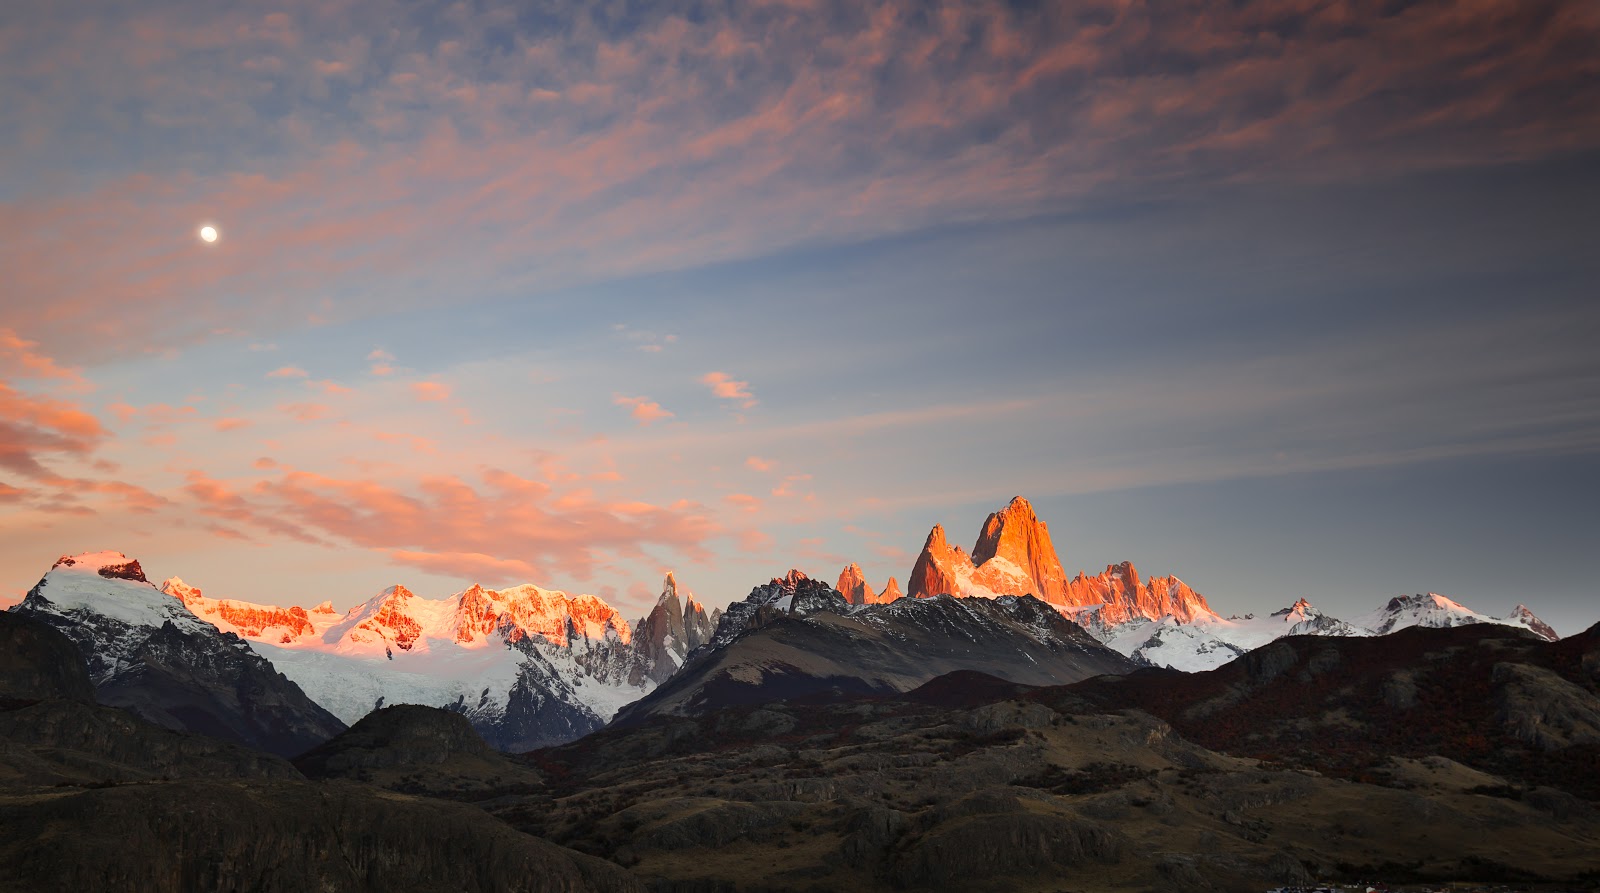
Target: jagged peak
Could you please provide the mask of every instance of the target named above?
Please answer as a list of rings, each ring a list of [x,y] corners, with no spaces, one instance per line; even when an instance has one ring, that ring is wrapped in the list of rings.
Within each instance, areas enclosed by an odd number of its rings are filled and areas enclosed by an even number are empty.
[[[948,548],[948,544],[945,531],[941,524],[936,523],[930,531],[923,547],[925,551],[933,549],[943,550]]]
[[[810,579],[805,573],[797,569],[791,568],[782,578],[774,577],[771,582],[781,586],[787,590],[792,590],[797,588],[804,582]]]
[[[1285,617],[1294,614],[1304,614],[1308,615],[1320,613],[1306,598],[1299,598],[1291,605],[1275,612],[1270,616],[1277,617]]]
[[[314,607],[310,609],[311,613],[328,614],[332,614],[337,613],[331,601],[332,600],[325,600]]]

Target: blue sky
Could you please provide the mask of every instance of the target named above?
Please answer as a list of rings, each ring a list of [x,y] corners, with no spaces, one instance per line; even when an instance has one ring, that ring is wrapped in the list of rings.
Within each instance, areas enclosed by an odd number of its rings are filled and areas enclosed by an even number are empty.
[[[282,9],[156,4],[98,14],[26,2],[0,15],[0,100],[22,111],[0,130],[0,253],[14,283],[0,299],[0,571],[13,598],[62,553],[114,547],[222,597],[345,607],[396,581],[437,596],[477,580],[595,591],[641,613],[668,568],[713,604],[793,565],[831,580],[846,560],[903,582],[932,523],[969,542],[986,513],[1019,493],[1034,500],[1073,571],[1131,558],[1146,572],[1180,574],[1225,613],[1270,610],[1305,595],[1335,614],[1355,615],[1396,594],[1433,589],[1495,614],[1522,600],[1567,633],[1598,619],[1589,569],[1600,436],[1596,236],[1600,157],[1594,10],[1577,4],[1241,4],[1226,14],[1150,19],[1133,7],[786,3],[591,9],[551,3],[538,18],[473,4],[395,11],[365,2]],[[215,246],[194,237],[204,221],[223,231]]]

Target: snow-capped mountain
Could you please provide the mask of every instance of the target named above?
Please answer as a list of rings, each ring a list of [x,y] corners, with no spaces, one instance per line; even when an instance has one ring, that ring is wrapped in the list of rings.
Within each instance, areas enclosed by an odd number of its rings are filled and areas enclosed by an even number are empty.
[[[525,585],[496,590],[476,585],[444,598],[428,599],[396,584],[339,616],[327,602],[309,610],[210,598],[177,578],[166,581],[164,591],[203,619],[247,639],[283,673],[344,721],[351,724],[378,706],[411,702],[463,712],[489,743],[504,750],[521,750],[577,738],[602,726],[622,706],[643,696],[676,669],[686,653],[709,637],[710,619],[690,594],[686,610],[670,573],[656,608],[639,625],[640,639],[617,611],[597,597]]]
[[[169,728],[203,733],[286,755],[296,754],[343,730],[344,725],[295,684],[275,671],[273,665],[231,629],[225,631],[197,616],[185,603],[162,593],[148,582],[139,563],[118,552],[96,552],[61,558],[12,611],[37,618],[66,634],[80,649],[100,703],[124,708]]]
[[[1479,623],[1492,623],[1524,628],[1549,641],[1554,641],[1559,638],[1555,631],[1531,612],[1526,606],[1520,604],[1505,618],[1497,618],[1474,611],[1445,596],[1436,593],[1396,596],[1381,608],[1355,619],[1354,623],[1376,635],[1384,635],[1398,630],[1415,626],[1434,628],[1448,628]]]
[[[1031,594],[1045,601],[1113,649],[1141,663],[1192,671],[1210,670],[1281,637],[1303,635],[1346,636],[1380,635],[1414,625],[1445,627],[1473,623],[1498,623],[1521,627],[1552,641],[1556,632],[1521,604],[1507,618],[1496,618],[1470,610],[1440,595],[1404,596],[1392,600],[1384,607],[1349,623],[1326,615],[1302,598],[1269,616],[1219,616],[1202,596],[1174,575],[1143,578],[1130,561],[1114,564],[1094,576],[1082,572],[1066,580],[1046,527],[1026,500],[1019,496],[1003,509],[988,515],[970,558],[959,546],[949,546],[942,525],[933,527],[908,581],[908,594],[921,598],[946,593],[969,598]],[[866,586],[854,564],[841,576],[840,591]]]

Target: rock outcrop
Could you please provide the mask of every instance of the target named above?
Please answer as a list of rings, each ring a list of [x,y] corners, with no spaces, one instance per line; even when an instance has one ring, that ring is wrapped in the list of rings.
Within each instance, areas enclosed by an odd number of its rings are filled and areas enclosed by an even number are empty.
[[[1159,619],[1170,615],[1185,624],[1201,617],[1215,616],[1204,598],[1176,576],[1159,576],[1142,580],[1133,564],[1127,561],[1109,566],[1100,574],[1091,577],[1081,572],[1067,584],[1067,605],[1079,606],[1100,604],[1099,622],[1109,627],[1137,618]]]
[[[835,588],[851,605],[877,604],[877,595],[867,581],[859,565],[852,562],[842,570]]]
[[[895,578],[891,576],[882,592],[875,593],[858,564],[852,562],[842,570],[835,588],[851,605],[860,605],[881,604],[891,602],[903,595]]]
[[[1061,610],[1102,605],[1094,622],[1104,629],[1138,618],[1157,619],[1170,615],[1185,623],[1212,613],[1204,598],[1176,577],[1155,577],[1144,581],[1130,562],[1108,566],[1105,572],[1092,577],[1082,573],[1068,581],[1046,527],[1027,500],[1018,495],[1003,509],[987,516],[971,556],[947,542],[944,528],[936,524],[924,545],[906,585],[908,594],[919,599],[944,593],[964,597],[1030,594]]]
[[[680,597],[674,575],[669,572],[665,578],[662,592],[650,614],[636,626],[633,643],[637,658],[631,671],[630,682],[637,685],[646,682],[657,685],[669,678],[682,664],[687,654],[710,640],[712,632],[710,620],[703,606],[687,591]]]

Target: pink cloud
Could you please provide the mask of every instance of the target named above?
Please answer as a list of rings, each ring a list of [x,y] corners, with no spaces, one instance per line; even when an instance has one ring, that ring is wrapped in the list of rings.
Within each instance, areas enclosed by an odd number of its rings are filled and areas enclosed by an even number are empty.
[[[396,370],[393,363],[396,358],[387,351],[380,349],[375,349],[367,355],[370,373],[377,376],[385,376],[393,374]]]
[[[745,512],[754,512],[759,510],[764,502],[758,497],[752,495],[740,493],[733,493],[723,497],[724,501],[735,508]]]
[[[750,456],[745,461],[745,465],[752,470],[763,473],[770,472],[777,468],[779,463],[775,460],[764,459],[756,456]]]
[[[642,425],[648,425],[655,421],[673,417],[673,413],[662,408],[660,404],[652,401],[643,396],[633,397],[616,394],[613,401],[615,405],[629,407],[632,416]]]
[[[244,429],[250,427],[252,423],[249,420],[240,418],[220,418],[214,424],[214,428],[219,432],[224,432]]]
[[[735,380],[724,372],[711,372],[701,377],[700,382],[709,387],[716,398],[737,402],[741,408],[748,409],[757,405],[757,401],[750,392],[748,382]]]
[[[516,582],[532,582],[538,575],[537,568],[521,560],[499,558],[481,553],[444,552],[438,553],[393,549],[385,552],[393,562],[418,568],[429,573],[494,585]]]
[[[265,532],[307,544],[320,545],[321,541],[298,526],[278,518],[271,512],[255,505],[223,482],[213,478],[198,470],[192,470],[187,473],[187,483],[182,490],[193,500],[202,515],[255,527]],[[242,536],[236,530],[220,527],[213,532],[228,539]]]
[[[76,389],[83,390],[89,389],[90,385],[82,376],[79,369],[61,366],[54,359],[35,350],[39,346],[36,342],[25,339],[12,329],[0,327],[0,375],[11,377],[62,381]]]
[[[425,381],[421,382],[415,382],[410,385],[413,394],[418,400],[426,402],[438,402],[447,401],[451,396],[452,392],[449,386],[439,382]]]
[[[0,467],[27,477],[43,479],[53,477],[40,460],[47,456],[87,458],[108,435],[95,417],[81,410],[76,404],[47,396],[23,393],[0,380]]]
[[[274,379],[306,378],[310,375],[306,370],[293,366],[283,366],[266,374],[265,378]]]
[[[541,578],[552,569],[583,580],[591,577],[603,553],[642,559],[644,545],[666,546],[699,561],[710,557],[704,542],[720,531],[700,505],[686,501],[663,507],[640,501],[606,502],[583,490],[555,494],[548,484],[489,468],[476,485],[452,475],[425,476],[403,488],[368,478],[347,479],[297,470],[286,471],[276,480],[259,482],[253,489],[247,513],[231,514],[242,508],[223,493],[202,492],[226,519],[255,524],[268,517],[419,566],[430,559],[438,567],[471,567],[499,582]]]
[[[744,552],[761,554],[770,552],[775,544],[775,539],[770,535],[762,531],[752,528],[739,531],[735,537],[735,542],[738,549]]]
[[[301,422],[311,422],[325,418],[331,414],[332,408],[323,404],[299,402],[281,404],[277,406],[278,410]]]
[[[339,384],[331,380],[309,380],[305,382],[307,387],[331,395],[337,395],[348,394],[353,392],[351,388]]]
[[[780,498],[789,498],[798,496],[811,497],[810,493],[802,494],[795,485],[811,481],[812,475],[808,474],[787,475],[782,482],[771,491],[772,496]]]

